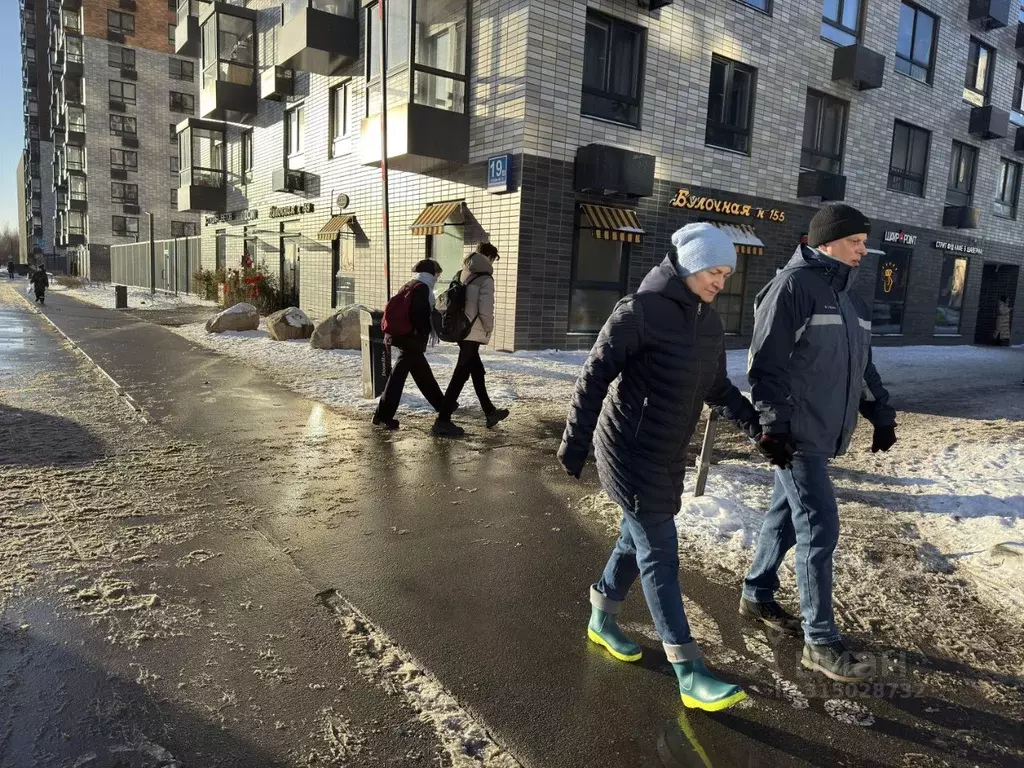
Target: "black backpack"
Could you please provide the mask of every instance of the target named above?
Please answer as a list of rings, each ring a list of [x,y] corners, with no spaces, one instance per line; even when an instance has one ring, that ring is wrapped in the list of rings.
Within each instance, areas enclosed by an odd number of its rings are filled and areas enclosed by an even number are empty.
[[[431,317],[432,327],[440,340],[455,343],[464,340],[471,330],[478,316],[471,319],[466,315],[467,295],[466,287],[482,275],[474,274],[464,285],[461,281],[458,273],[452,280],[448,289],[436,297],[435,304]]]

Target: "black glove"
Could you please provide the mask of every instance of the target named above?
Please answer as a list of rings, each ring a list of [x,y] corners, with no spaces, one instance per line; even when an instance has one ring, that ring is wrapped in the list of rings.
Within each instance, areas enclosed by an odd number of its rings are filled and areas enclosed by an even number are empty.
[[[785,432],[780,434],[765,434],[761,436],[757,447],[765,457],[769,459],[770,464],[785,469],[792,467],[792,460],[796,450],[796,445],[791,436]]]
[[[580,479],[585,462],[586,456],[578,460],[564,443],[558,451],[558,460],[569,476],[576,479]]]
[[[885,452],[889,451],[895,444],[898,441],[895,433],[895,425],[890,426],[876,426],[874,429],[871,452],[876,453],[880,451]]]

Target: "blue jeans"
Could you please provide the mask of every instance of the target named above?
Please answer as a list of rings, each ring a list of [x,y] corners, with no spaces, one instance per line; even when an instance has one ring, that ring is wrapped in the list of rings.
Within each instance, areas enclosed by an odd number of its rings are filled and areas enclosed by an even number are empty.
[[[674,515],[666,513],[645,513],[637,516],[634,511],[624,509],[619,538],[613,550],[600,580],[593,586],[608,599],[620,602],[624,601],[631,586],[639,574],[646,600],[657,631],[663,642],[669,645],[686,645],[692,641],[691,631],[684,610],[678,577],[679,563],[677,536]]]
[[[833,572],[833,556],[839,537],[839,520],[834,488],[827,472],[827,460],[823,457],[797,455],[793,460],[792,469],[776,469],[776,480],[770,508],[761,531],[753,563],[744,581],[743,594],[746,599],[757,602],[771,602],[779,586],[778,569],[789,550],[796,546],[796,572],[806,642],[814,644],[826,644],[841,638],[834,620],[832,600]]]

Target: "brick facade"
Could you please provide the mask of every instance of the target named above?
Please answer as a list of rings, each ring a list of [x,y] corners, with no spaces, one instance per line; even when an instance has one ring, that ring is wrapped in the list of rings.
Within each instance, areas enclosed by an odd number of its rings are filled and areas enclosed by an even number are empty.
[[[83,32],[85,36],[104,40],[108,39],[108,10],[134,15],[135,30],[134,34],[125,36],[124,44],[137,49],[142,48],[165,54],[175,53],[169,37],[169,26],[176,23],[176,13],[168,8],[167,0],[135,0],[122,8],[121,0],[85,0],[82,4]]]

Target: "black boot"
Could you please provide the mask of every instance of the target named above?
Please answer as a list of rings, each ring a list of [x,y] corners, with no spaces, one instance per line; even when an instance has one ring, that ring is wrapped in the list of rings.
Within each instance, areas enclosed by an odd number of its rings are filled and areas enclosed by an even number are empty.
[[[874,671],[872,663],[860,661],[852,652],[847,650],[844,643],[840,640],[826,645],[805,644],[802,655],[801,664],[804,668],[822,673],[828,678],[838,682],[847,683],[861,683],[871,679]]]
[[[509,417],[510,413],[508,409],[497,409],[486,415],[486,424],[488,429],[492,428],[502,421]]]
[[[379,426],[391,431],[398,430],[401,424],[395,419],[384,419],[375,414],[372,420],[373,426]]]
[[[775,601],[760,603],[741,598],[739,609],[740,615],[760,622],[771,628],[789,635],[798,636],[802,635],[802,623],[800,619],[793,616],[786,611]]]
[[[454,424],[449,420],[445,420],[438,418],[435,422],[432,428],[432,432],[435,436],[449,438],[459,438],[463,437],[465,433],[464,429]]]

